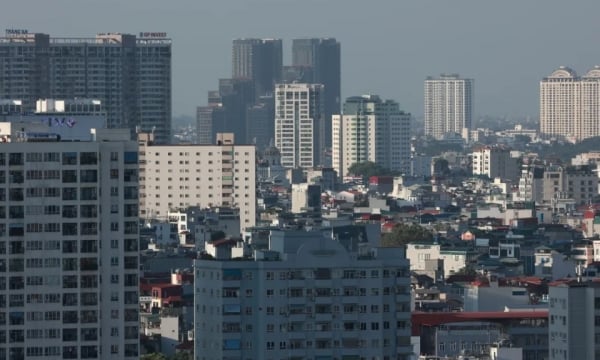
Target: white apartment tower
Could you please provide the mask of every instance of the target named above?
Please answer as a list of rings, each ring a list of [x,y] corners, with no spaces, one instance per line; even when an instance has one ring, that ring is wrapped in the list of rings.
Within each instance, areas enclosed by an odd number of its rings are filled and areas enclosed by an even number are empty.
[[[138,300],[139,257],[138,192],[138,148],[126,129],[93,130],[87,141],[59,141],[55,134],[21,131],[4,122],[0,131],[10,141],[0,144],[0,324],[0,359],[139,359]]]
[[[383,167],[393,171],[401,171],[408,172],[410,168],[410,127],[411,115],[400,110],[398,103],[391,100],[382,101],[377,95],[362,95],[348,98],[343,107],[343,115],[332,115],[332,159],[333,167],[338,173],[340,177],[347,175],[349,167],[356,163],[367,161],[372,161]]]
[[[600,136],[600,67],[597,66],[582,77],[578,77],[575,71],[567,67],[562,66],[540,82],[540,130],[543,136],[559,136],[575,142],[591,137]]]
[[[291,84],[276,84],[275,89],[275,145],[281,153],[281,165],[287,168],[311,168],[321,164],[322,157],[325,147],[324,96],[324,86],[319,84],[293,83]]]
[[[437,139],[442,139],[449,134],[468,134],[468,130],[472,128],[473,104],[473,95],[474,79],[462,79],[458,74],[443,74],[438,78],[428,77],[425,81],[424,107],[425,123],[425,135],[431,136]]]
[[[182,210],[191,206],[208,207],[226,207],[239,209],[242,230],[255,225],[256,199],[256,157],[254,145],[234,145],[233,134],[218,134],[216,145],[158,145],[153,143],[151,134],[140,134],[140,218],[166,218],[169,211]]]
[[[255,251],[255,257],[238,261],[224,260],[198,260],[194,261],[195,279],[194,291],[195,307],[195,354],[197,360],[239,359],[409,359],[413,350],[410,341],[410,273],[404,250],[400,248],[362,248],[358,252],[349,250],[338,241],[324,237],[320,231],[271,231],[268,249]]]

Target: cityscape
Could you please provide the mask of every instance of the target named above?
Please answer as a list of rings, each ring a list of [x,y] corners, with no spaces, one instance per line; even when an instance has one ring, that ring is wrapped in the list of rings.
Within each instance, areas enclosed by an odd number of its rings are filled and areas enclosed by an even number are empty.
[[[545,62],[554,64],[534,80],[522,76],[520,87],[535,90],[535,100],[523,95],[523,89],[504,89],[496,107],[516,103],[501,113],[490,109],[490,84],[467,66],[458,66],[446,50],[447,66],[429,66],[416,87],[402,83],[403,63],[397,63],[398,73],[387,73],[397,92],[364,74],[379,74],[377,56],[367,57],[361,75],[345,66],[357,57],[357,43],[343,33],[308,30],[296,37],[267,25],[271,36],[242,32],[232,39],[215,31],[203,35],[220,44],[218,58],[230,68],[222,74],[220,65],[190,94],[181,95],[180,61],[188,45],[168,31],[113,31],[107,19],[104,32],[90,33],[75,25],[62,35],[41,23],[30,29],[23,25],[4,29],[0,44],[0,360],[69,359],[212,360],[255,359],[322,360],[522,360],[600,359],[600,57],[582,51],[578,60],[567,62],[558,54]],[[372,38],[378,47],[394,47],[387,40]],[[139,9],[140,15],[157,9]]]

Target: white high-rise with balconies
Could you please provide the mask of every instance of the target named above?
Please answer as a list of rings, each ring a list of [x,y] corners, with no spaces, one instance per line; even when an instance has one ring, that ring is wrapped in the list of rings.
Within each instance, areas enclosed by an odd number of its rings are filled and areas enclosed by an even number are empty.
[[[431,136],[437,139],[442,139],[448,135],[457,134],[468,140],[468,133],[472,126],[473,106],[473,97],[474,79],[462,79],[458,74],[441,74],[439,78],[428,77],[425,81],[424,107],[425,135]]]
[[[575,71],[565,66],[562,66],[540,82],[540,130],[543,136],[549,137],[556,136],[576,142],[592,137],[600,136],[600,67],[596,66],[582,77],[578,77]]]
[[[400,110],[398,102],[390,100],[383,101],[376,95],[365,95],[347,98],[343,106],[343,115],[332,115],[332,160],[333,166],[341,178],[347,174],[349,169],[353,164],[368,161],[374,162],[384,168],[394,171],[408,172],[410,168],[410,127],[411,115]]]
[[[28,124],[1,123],[0,132],[4,142],[0,146],[0,324],[0,359],[139,359],[139,296],[138,157],[137,144],[130,140],[129,129],[95,129],[87,138],[76,141],[61,141],[57,134],[27,131]]]
[[[320,84],[293,83],[289,84],[276,84],[275,89],[275,146],[279,149],[281,156],[281,165],[287,168],[311,168],[318,165],[322,165],[321,161],[325,148],[324,94],[324,86]]]

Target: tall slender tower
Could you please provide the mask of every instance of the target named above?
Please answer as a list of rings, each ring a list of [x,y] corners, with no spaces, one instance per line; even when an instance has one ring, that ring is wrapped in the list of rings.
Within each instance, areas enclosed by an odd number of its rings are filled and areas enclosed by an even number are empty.
[[[134,35],[114,33],[103,33],[91,38],[52,38],[45,34],[35,34],[22,31],[17,33],[11,32],[0,38],[0,98],[23,100],[23,111],[34,112],[37,99],[53,98],[57,99],[90,98],[101,100],[107,115],[108,126],[114,128],[129,128],[132,133],[137,129],[154,133],[157,142],[163,143],[170,142],[171,121],[171,40],[166,37],[166,33],[140,33],[139,38]]]
[[[294,39],[292,46],[292,56],[293,66],[298,69],[306,69],[301,72],[311,77],[307,82],[322,84],[324,85],[324,103],[325,127],[325,147],[331,147],[331,115],[340,113],[341,95],[341,47],[339,42],[334,38],[311,38],[307,39]]]
[[[255,90],[255,98],[257,99],[261,96],[273,93],[274,85],[281,81],[282,67],[282,43],[281,39],[262,39],[250,38],[248,39],[237,39],[233,40],[232,58],[232,79],[239,79],[241,78],[254,80]]]
[[[473,102],[473,79],[461,79],[458,74],[443,74],[438,78],[428,77],[425,81],[424,101],[425,107],[424,111],[425,119],[425,135],[432,136],[437,139],[441,139],[448,134],[460,134],[468,140],[468,132],[472,126]]]
[[[333,167],[338,173],[340,177],[347,175],[349,167],[356,163],[370,161],[390,170],[408,172],[410,168],[410,125],[411,115],[400,110],[398,102],[390,100],[383,101],[376,95],[364,95],[347,98],[344,107],[343,115],[333,115],[332,122],[332,153]]]
[[[305,84],[296,83],[292,84],[277,84],[275,90],[275,145],[281,153],[281,165],[288,168],[309,168],[321,164],[322,155],[324,151],[324,131],[323,92],[324,86],[320,84]]]

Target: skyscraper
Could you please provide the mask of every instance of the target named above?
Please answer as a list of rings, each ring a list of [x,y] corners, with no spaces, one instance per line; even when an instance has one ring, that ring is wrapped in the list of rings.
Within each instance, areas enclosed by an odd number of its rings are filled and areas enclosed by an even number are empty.
[[[276,83],[280,82],[282,69],[282,43],[281,39],[259,39],[252,38],[248,39],[237,39],[233,40],[232,58],[232,79],[249,79],[253,80],[255,88],[255,97],[257,100],[260,96],[273,93],[273,88]]]
[[[341,95],[341,47],[339,42],[334,38],[311,38],[309,39],[294,39],[292,46],[292,65],[298,69],[303,67],[307,69],[303,73],[312,77],[307,82],[320,84],[324,85],[325,147],[331,147],[331,115],[340,113]]]
[[[307,84],[296,83],[292,84],[278,84],[275,88],[275,145],[281,153],[281,165],[288,168],[295,168],[299,167],[308,168],[320,165],[323,153],[325,149],[324,142],[325,126],[323,106],[323,92],[324,86],[320,84]]]
[[[229,132],[234,133],[236,141],[241,144],[248,143],[250,140],[246,138],[247,120],[246,116],[247,108],[254,104],[256,94],[254,90],[254,83],[251,79],[243,78],[236,78],[232,79],[219,79],[219,92],[223,113],[220,119],[222,123],[214,123],[213,132],[213,140],[216,133]]]
[[[261,97],[260,101],[254,105],[247,108],[246,115],[246,143],[255,144],[258,150],[262,151],[272,145],[274,140],[274,121],[273,96],[266,96]]]
[[[600,136],[600,88],[600,67],[597,66],[582,77],[578,77],[575,71],[567,67],[562,66],[540,82],[540,128],[542,135],[564,137],[574,141],[580,141],[590,137]]]
[[[425,81],[424,101],[425,107],[424,111],[425,119],[425,135],[431,136],[437,139],[441,139],[450,134],[456,134],[463,135],[468,141],[468,131],[472,126],[473,102],[473,79],[461,79],[458,74],[443,74],[438,78],[428,77]]]
[[[348,168],[357,162],[372,161],[385,168],[395,171],[410,171],[410,125],[411,115],[400,110],[398,102],[390,100],[383,101],[376,95],[365,95],[347,98],[343,108],[343,115],[333,115],[332,122],[332,154],[333,166],[340,177],[347,175]]]
[[[53,98],[58,99],[89,98],[101,100],[107,115],[108,126],[114,128],[129,128],[133,132],[138,128],[142,131],[154,132],[157,142],[165,143],[170,141],[171,121],[171,40],[166,38],[166,33],[141,33],[139,38],[134,35],[111,33],[99,34],[94,38],[51,38],[47,34],[19,32],[8,34],[0,39],[0,98],[23,100],[23,111],[34,112],[37,99]]]
[[[1,183],[0,190],[0,311],[2,322],[0,333],[0,359],[139,359],[139,304],[138,281],[139,277],[138,158],[137,143],[130,140],[129,130],[113,129],[95,129],[93,141],[62,141],[53,133],[28,132],[27,125],[2,126],[2,137],[11,141],[0,144]]]

